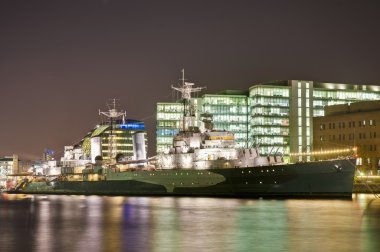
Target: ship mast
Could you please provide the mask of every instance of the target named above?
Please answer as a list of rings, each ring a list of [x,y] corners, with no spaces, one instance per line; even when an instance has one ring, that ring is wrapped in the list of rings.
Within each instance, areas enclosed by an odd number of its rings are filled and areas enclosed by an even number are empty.
[[[207,88],[205,87],[193,87],[195,83],[190,83],[185,81],[184,73],[184,69],[182,69],[182,86],[179,87],[171,86],[173,89],[181,93],[181,99],[183,103],[184,107],[183,118],[183,129],[184,131],[188,130],[190,126],[194,126],[195,110],[194,105],[191,99],[191,93],[193,93],[201,91],[201,90]]]
[[[110,131],[109,135],[108,152],[110,161],[116,157],[116,135],[113,134],[113,124],[116,119],[121,117],[122,119],[123,124],[125,123],[126,111],[118,111],[116,107],[116,100],[118,99],[113,98],[111,104],[107,104],[109,110],[105,112],[99,110],[99,115],[105,115],[110,121]]]

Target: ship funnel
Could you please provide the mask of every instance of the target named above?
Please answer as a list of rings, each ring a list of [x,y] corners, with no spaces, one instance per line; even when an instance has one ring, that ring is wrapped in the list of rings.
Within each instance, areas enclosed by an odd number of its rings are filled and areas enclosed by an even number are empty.
[[[95,159],[95,165],[100,166],[102,165],[103,161],[103,160],[102,156],[96,156]]]
[[[98,156],[102,156],[101,144],[101,138],[99,137],[92,137],[90,141],[91,141],[91,159],[92,163],[95,163],[97,155]]]
[[[136,160],[145,160],[146,158],[145,142],[144,137],[144,132],[140,131],[138,131],[132,135],[133,145],[133,152],[134,154],[133,159]]]
[[[206,113],[204,113],[200,115],[201,119],[201,128],[200,126],[201,132],[204,132],[208,130],[213,130],[213,123],[212,114]]]

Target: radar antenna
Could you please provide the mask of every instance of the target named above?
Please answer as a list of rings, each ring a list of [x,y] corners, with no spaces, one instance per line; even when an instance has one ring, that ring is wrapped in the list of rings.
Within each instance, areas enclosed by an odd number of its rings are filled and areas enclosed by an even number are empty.
[[[111,119],[111,120],[115,118],[122,117],[123,123],[125,123],[125,120],[126,112],[121,110],[122,111],[117,111],[116,104],[117,99],[115,98],[113,99],[111,99],[111,104],[107,104],[107,107],[110,109],[106,112],[102,112],[99,108],[99,115],[103,115],[102,114]]]
[[[205,87],[193,87],[195,83],[186,82],[186,80],[184,76],[184,69],[182,69],[182,79],[180,79],[182,82],[182,86],[178,87],[171,85],[172,89],[173,89],[181,93],[181,98],[184,106],[183,117],[183,130],[188,130],[190,126],[194,126],[195,116],[195,107],[192,101],[191,100],[191,94],[194,93],[201,91],[201,90],[207,88]]]
[[[190,83],[185,81],[186,80],[184,77],[184,69],[182,69],[182,86],[178,87],[176,87],[172,85],[171,87],[182,94],[182,100],[190,100],[191,98],[191,93],[193,93],[201,91],[201,90],[207,88],[205,87],[193,87],[194,85],[194,83]]]

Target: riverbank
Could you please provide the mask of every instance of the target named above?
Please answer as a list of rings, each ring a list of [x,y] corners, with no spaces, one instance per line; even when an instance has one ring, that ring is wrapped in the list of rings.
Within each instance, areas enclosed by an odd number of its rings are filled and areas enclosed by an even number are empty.
[[[353,193],[380,193],[380,176],[356,176],[355,179],[354,184]]]

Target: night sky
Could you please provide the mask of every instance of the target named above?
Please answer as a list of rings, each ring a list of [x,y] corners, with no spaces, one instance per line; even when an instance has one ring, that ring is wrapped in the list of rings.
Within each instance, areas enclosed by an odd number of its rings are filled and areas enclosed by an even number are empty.
[[[155,148],[155,110],[157,101],[173,101],[170,85],[178,83],[183,67],[186,72],[186,78],[200,86],[207,86],[209,93],[226,89],[248,89],[252,84],[265,81],[283,79],[299,79],[332,82],[368,84],[380,84],[380,1],[206,1],[173,1],[55,0],[40,1],[36,0],[0,0],[0,156],[16,153],[23,159],[41,158],[43,150],[47,148],[55,150],[61,155],[64,146],[76,143],[99,122],[98,109],[105,109],[110,98],[118,98],[123,109],[127,110],[127,117],[146,121],[149,132],[149,154],[153,156]]]

